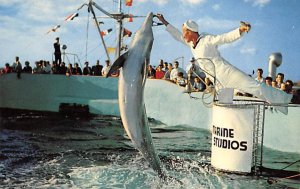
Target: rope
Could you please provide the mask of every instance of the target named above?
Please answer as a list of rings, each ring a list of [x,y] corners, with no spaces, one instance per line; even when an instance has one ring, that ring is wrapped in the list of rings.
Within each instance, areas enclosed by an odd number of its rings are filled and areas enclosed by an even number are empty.
[[[284,179],[288,179],[298,177],[300,176],[300,174],[295,174],[297,175],[293,175],[291,176],[285,177],[278,179],[268,178],[268,180],[267,181],[269,185],[270,183],[270,185],[274,183],[278,183],[277,182]]]
[[[86,47],[85,52],[86,50],[85,55],[85,61],[87,61],[87,57],[88,53],[87,54],[88,49],[88,45],[89,31],[89,25],[90,11],[88,11],[87,20],[86,36]]]
[[[288,179],[300,176],[300,174],[295,174],[297,175],[293,175],[291,176],[285,177],[278,179],[268,178],[267,180],[268,184],[271,184],[276,183],[280,180],[284,179]],[[296,161],[291,163],[285,167],[279,170],[283,170],[298,162],[300,162],[300,159]]]
[[[206,88],[203,92],[202,97],[202,102],[205,107],[211,108],[213,103],[215,99],[214,100],[211,102],[205,102],[205,99],[209,99],[212,95],[215,98],[215,97],[217,94],[215,84],[216,86],[215,66],[212,60],[208,58],[198,58],[194,60],[200,60],[198,59],[204,60],[208,60],[212,63],[213,67],[213,71],[214,73],[212,74],[205,70],[200,68],[201,70],[210,76],[214,78],[213,85],[213,86],[208,85],[199,75],[190,68],[189,73],[190,74],[195,74],[197,78],[199,78],[202,83],[206,86]],[[200,98],[191,96],[191,93],[189,93],[191,99],[200,100]],[[190,84],[190,80],[188,76],[188,85]],[[209,96],[205,97],[207,94],[211,94]]]
[[[88,56],[92,54],[91,53],[95,52],[98,48],[102,46],[102,45],[100,42],[98,45],[90,49],[87,53]],[[106,40],[110,40],[114,35],[115,37],[115,33],[116,33],[113,29],[113,32],[110,32],[108,38],[107,36]],[[101,57],[105,56],[105,52],[101,52],[100,50],[100,53],[96,54],[100,57]],[[83,52],[82,52],[78,55],[81,57],[83,57]],[[108,46],[114,46],[112,45],[114,44],[110,45]]]
[[[283,170],[298,162],[300,161],[300,159],[296,161],[281,169],[282,170]]]

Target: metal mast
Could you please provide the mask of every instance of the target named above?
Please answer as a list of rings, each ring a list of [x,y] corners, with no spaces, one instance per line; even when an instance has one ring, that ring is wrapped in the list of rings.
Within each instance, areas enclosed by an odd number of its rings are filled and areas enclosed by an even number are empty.
[[[92,5],[96,6],[95,5],[95,3],[91,0],[90,0],[88,6],[89,9],[92,13],[95,20],[96,25],[101,39],[106,53],[108,59],[110,62],[110,59],[107,48],[105,44],[103,36],[101,34],[100,26],[96,16]]]
[[[117,35],[117,45],[115,53],[115,59],[117,59],[121,54],[122,43],[122,39],[123,23],[123,15],[122,17],[117,19],[118,30],[117,33],[118,37]],[[118,14],[120,15],[124,14],[122,12],[122,0],[119,0],[118,3]]]
[[[87,5],[90,11],[91,11],[95,20],[97,28],[103,44],[108,60],[110,60],[108,51],[106,46],[102,35],[101,34],[100,26],[94,11],[93,7],[94,7],[99,10],[107,16],[102,18],[112,18],[116,20],[117,22],[117,42],[115,54],[115,58],[117,59],[121,54],[122,47],[123,29],[123,19],[125,18],[129,18],[144,17],[146,16],[132,16],[128,14],[124,14],[122,11],[122,0],[118,0],[118,13],[116,14],[110,13],[105,10],[97,4],[92,0],[89,0],[89,3],[87,4],[86,3],[80,6],[77,10],[81,9],[83,6]]]

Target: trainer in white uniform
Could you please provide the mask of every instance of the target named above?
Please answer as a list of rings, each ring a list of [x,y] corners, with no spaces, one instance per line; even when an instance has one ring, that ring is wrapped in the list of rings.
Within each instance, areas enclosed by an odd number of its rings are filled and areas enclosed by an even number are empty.
[[[240,27],[229,32],[220,35],[198,34],[198,24],[191,20],[185,22],[182,27],[182,33],[168,22],[167,22],[162,14],[157,14],[158,19],[166,26],[166,30],[177,40],[190,47],[193,55],[201,68],[211,75],[215,76],[217,81],[216,86],[220,85],[225,88],[234,88],[254,95],[255,96],[272,104],[287,104],[291,101],[292,95],[287,94],[284,92],[265,85],[264,83],[259,83],[253,78],[248,76],[248,75],[232,65],[220,56],[220,52],[218,50],[218,46],[224,44],[233,42],[240,38],[245,32],[249,32],[251,25],[242,23]],[[287,113],[287,108],[277,108],[286,115]],[[213,61],[203,60],[203,58],[212,60]]]

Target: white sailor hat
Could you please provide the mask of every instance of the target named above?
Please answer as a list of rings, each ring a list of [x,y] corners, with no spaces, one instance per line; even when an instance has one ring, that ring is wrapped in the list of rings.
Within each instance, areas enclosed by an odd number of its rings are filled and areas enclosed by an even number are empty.
[[[187,20],[183,25],[185,27],[189,30],[194,32],[198,32],[198,24],[195,22],[191,20]]]

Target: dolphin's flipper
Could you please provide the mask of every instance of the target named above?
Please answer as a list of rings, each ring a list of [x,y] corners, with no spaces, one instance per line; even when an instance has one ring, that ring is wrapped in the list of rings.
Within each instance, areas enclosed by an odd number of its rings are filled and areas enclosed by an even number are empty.
[[[124,63],[128,56],[128,51],[123,54],[114,62],[106,76],[106,78],[112,74],[114,72],[120,68],[123,67]]]

